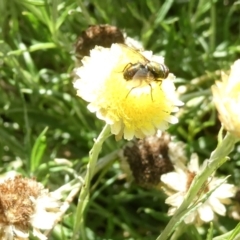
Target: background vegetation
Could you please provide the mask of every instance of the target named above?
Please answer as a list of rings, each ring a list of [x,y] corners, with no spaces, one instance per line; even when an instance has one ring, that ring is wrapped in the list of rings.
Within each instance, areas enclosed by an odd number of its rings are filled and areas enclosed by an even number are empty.
[[[217,134],[220,127],[215,109],[213,105],[210,88],[214,81],[220,78],[219,70],[228,70],[233,62],[240,57],[240,1],[228,0],[164,0],[142,0],[138,1],[130,0],[65,0],[2,0],[0,4],[0,142],[1,173],[14,170],[28,177],[34,176],[47,187],[54,190],[73,179],[84,170],[88,159],[88,153],[93,143],[93,138],[98,136],[104,124],[86,109],[86,103],[77,96],[72,84],[73,78],[72,72],[75,64],[74,44],[77,38],[90,24],[112,24],[125,31],[127,35],[141,41],[145,48],[165,57],[166,64],[177,77],[176,86],[184,85],[188,92],[181,98],[186,104],[182,111],[180,123],[170,128],[168,131],[187,144],[187,156],[196,151],[202,160],[207,159],[217,143]],[[162,193],[127,184],[117,162],[103,169],[94,179],[91,198],[86,218],[87,239],[150,239],[155,239],[166,225],[169,219],[167,215],[168,206],[164,203],[166,196]],[[75,217],[77,197],[62,221],[53,231],[50,239],[70,239]],[[238,186],[240,179],[240,160],[239,147],[232,154],[233,161],[227,163],[220,169],[219,174],[232,175],[230,181]],[[214,227],[214,235],[219,235],[234,228],[238,222],[222,216]],[[197,231],[195,226],[191,226],[181,239],[205,239],[209,224]],[[105,144],[101,156],[108,154],[125,144],[123,140],[117,143],[112,136]],[[69,160],[72,165],[56,164],[55,158]]]

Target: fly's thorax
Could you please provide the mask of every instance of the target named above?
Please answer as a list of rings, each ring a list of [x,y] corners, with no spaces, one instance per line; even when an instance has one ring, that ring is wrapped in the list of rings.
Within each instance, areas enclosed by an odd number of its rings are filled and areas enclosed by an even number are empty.
[[[146,64],[146,66],[156,79],[166,79],[168,77],[169,71],[168,67],[166,65],[152,61],[150,61],[150,62]]]

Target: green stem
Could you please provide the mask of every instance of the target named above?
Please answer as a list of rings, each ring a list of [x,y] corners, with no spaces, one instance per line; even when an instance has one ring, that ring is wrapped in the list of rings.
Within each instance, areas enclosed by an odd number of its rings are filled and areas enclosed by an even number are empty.
[[[80,239],[78,235],[79,229],[81,229],[81,239],[86,239],[84,228],[84,213],[88,202],[90,185],[91,180],[94,174],[95,169],[99,154],[102,148],[102,146],[104,142],[110,135],[110,129],[109,125],[105,125],[105,126],[99,136],[95,141],[94,145],[89,153],[89,162],[87,166],[86,174],[79,197],[77,209],[76,218],[73,234],[73,239]]]
[[[162,233],[156,240],[164,240],[169,239],[169,237],[175,229],[176,227],[181,221],[186,213],[187,208],[193,203],[195,198],[202,187],[207,180],[212,174],[218,168],[229,159],[227,157],[232,150],[235,144],[238,140],[232,135],[228,133],[227,134],[221,143],[219,143],[216,149],[212,153],[207,165],[203,171],[199,173],[198,174],[194,179],[189,190],[186,195],[184,201],[175,213]]]
[[[60,187],[53,192],[58,195],[62,195],[65,193],[69,192],[67,197],[65,198],[65,202],[64,207],[61,207],[61,211],[58,213],[57,217],[58,221],[56,221],[51,229],[45,231],[44,234],[45,236],[49,235],[52,230],[63,217],[67,210],[69,209],[70,205],[81,188],[83,184],[78,180],[80,179],[75,179]],[[97,162],[94,174],[95,174],[103,169],[108,165],[112,164],[118,157],[118,154],[119,150],[115,150],[102,158],[100,158]],[[84,178],[85,178],[86,174],[86,172],[85,172],[79,177]]]
[[[181,235],[185,232],[187,226],[186,225],[184,222],[181,222],[177,228],[173,235],[172,235],[170,240],[175,240],[179,239]]]
[[[217,17],[216,10],[216,4],[214,0],[211,0],[211,23],[210,30],[211,34],[210,35],[210,54],[212,54],[213,53],[215,49],[216,35],[216,15]]]

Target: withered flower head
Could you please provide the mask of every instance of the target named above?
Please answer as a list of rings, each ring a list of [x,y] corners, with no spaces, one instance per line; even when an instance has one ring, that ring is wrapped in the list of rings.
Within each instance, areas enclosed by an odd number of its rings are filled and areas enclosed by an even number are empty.
[[[240,219],[240,189],[237,189],[234,198],[233,196],[234,204],[230,207],[229,212],[229,217],[231,217],[236,220],[239,221]]]
[[[89,26],[85,31],[84,30],[77,40],[76,44],[75,45],[75,49],[77,56],[77,57],[81,58],[84,56],[89,56],[90,52],[90,50],[94,48],[96,46],[109,47],[114,43],[124,43],[124,37],[122,32],[117,27],[106,24],[107,25],[93,25]]]
[[[45,235],[40,232],[40,229],[51,229],[56,219],[56,213],[59,209],[60,204],[48,191],[48,190],[44,188],[42,184],[37,182],[33,179],[24,178],[20,176],[15,176],[17,177],[7,179],[0,184],[0,239],[12,240],[15,239],[28,239],[29,235],[29,230],[33,228],[33,235],[42,240],[47,239]]]
[[[173,165],[169,154],[171,150],[169,148],[171,140],[170,136],[166,132],[160,136],[156,136],[147,137],[141,140],[135,141],[129,147],[130,143],[126,146],[121,154],[122,159],[121,164],[123,169],[128,175],[129,180],[133,180],[139,185],[146,187],[153,187],[158,188],[160,181],[160,176],[165,173],[169,172],[173,170]],[[130,170],[130,173],[127,171]]]

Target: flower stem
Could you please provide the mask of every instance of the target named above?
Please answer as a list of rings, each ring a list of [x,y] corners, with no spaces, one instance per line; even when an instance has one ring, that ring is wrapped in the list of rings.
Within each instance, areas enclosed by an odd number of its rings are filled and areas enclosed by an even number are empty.
[[[69,208],[75,197],[81,188],[83,184],[79,181],[80,180],[75,178],[75,179],[62,186],[53,192],[53,194],[57,196],[62,195],[66,192],[66,193],[69,192],[62,205],[59,212],[56,217],[57,221],[55,221],[51,229],[44,231],[45,236],[49,235],[52,230],[57,224],[59,222],[62,220],[64,215]],[[119,150],[116,150],[112,152],[103,157],[98,160],[96,165],[94,174],[95,174],[110,164],[111,164],[117,159]],[[80,177],[85,178],[87,172],[83,172]]]
[[[176,230],[173,235],[172,235],[170,240],[175,240],[179,239],[180,236],[185,232],[187,227],[185,223],[183,222],[181,222],[177,228],[176,229]]]
[[[226,162],[228,158],[227,157],[229,153],[233,150],[235,144],[238,140],[232,135],[228,133],[227,134],[223,140],[218,144],[217,148],[213,151],[211,155],[208,163],[204,170],[196,175],[196,176],[193,181],[189,190],[186,195],[184,200],[181,205],[175,213],[171,219],[166,227],[161,234],[156,240],[164,240],[169,239],[169,237],[175,229],[176,228],[178,224],[180,224],[186,214],[188,207],[193,203],[195,198],[202,187],[213,172],[217,170],[222,164]]]
[[[91,180],[94,174],[95,169],[99,154],[102,148],[102,146],[105,140],[111,135],[110,133],[110,129],[109,125],[105,125],[105,126],[102,131],[98,137],[95,141],[93,146],[89,153],[89,162],[87,166],[86,174],[79,197],[77,209],[76,218],[73,234],[73,238],[71,239],[80,239],[78,235],[79,229],[81,229],[81,239],[86,239],[84,228],[84,213],[88,202],[90,185]]]

